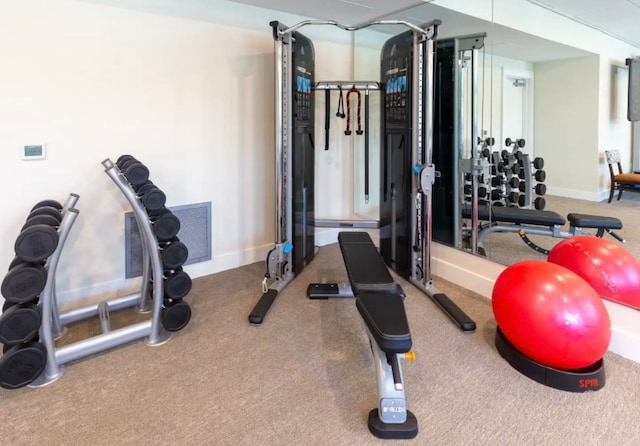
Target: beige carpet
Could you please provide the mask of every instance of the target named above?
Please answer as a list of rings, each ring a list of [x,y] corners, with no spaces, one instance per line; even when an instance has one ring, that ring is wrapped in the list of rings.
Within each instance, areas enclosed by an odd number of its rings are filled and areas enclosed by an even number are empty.
[[[0,390],[1,445],[365,445],[384,444],[369,434],[366,423],[368,411],[376,405],[376,382],[368,341],[353,300],[309,301],[304,294],[309,282],[346,279],[338,247],[333,245],[322,248],[313,263],[281,293],[263,327],[249,327],[246,317],[258,298],[264,266],[260,263],[198,279],[189,298],[195,314],[189,326],[163,346],[147,347],[141,341],[66,366],[64,376],[44,389]],[[640,366],[613,354],[606,355],[607,383],[602,390],[581,395],[548,388],[517,373],[498,354],[494,346],[495,324],[488,300],[440,280],[437,284],[479,324],[475,334],[462,334],[429,299],[405,282],[399,281],[407,293],[406,306],[418,361],[403,364],[408,404],[419,420],[420,432],[417,438],[400,444],[433,445],[640,445]],[[72,327],[76,337],[96,331],[97,321]],[[115,328],[119,314],[111,319]]]

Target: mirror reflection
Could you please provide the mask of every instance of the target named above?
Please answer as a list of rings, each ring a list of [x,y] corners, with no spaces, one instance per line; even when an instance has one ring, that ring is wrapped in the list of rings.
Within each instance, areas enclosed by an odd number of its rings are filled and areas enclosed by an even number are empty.
[[[608,204],[610,178],[604,150],[618,150],[623,170],[629,173],[638,145],[632,131],[635,125],[627,121],[628,73],[625,58],[633,57],[640,50],[593,30],[558,29],[564,22],[545,21],[551,13],[545,10],[537,16],[528,16],[528,32],[521,31],[522,17],[499,1],[484,1],[484,10],[475,4],[475,14],[467,14],[440,6],[455,2],[440,1],[425,4],[384,17],[422,23],[437,18],[441,20],[435,77],[443,83],[436,89],[436,121],[434,141],[434,162],[441,175],[434,186],[434,240],[473,253],[484,255],[493,261],[506,265],[526,259],[545,259],[547,251],[562,239],[583,232],[624,239],[629,252],[640,258],[640,241],[629,227],[640,215],[637,205],[640,194],[625,193]],[[397,30],[373,29],[356,35],[354,73],[357,80],[375,72],[378,62],[368,51]],[[377,200],[364,201],[364,195],[356,183],[354,200],[358,214],[375,216]],[[355,178],[363,177],[355,150]],[[545,38],[532,34],[536,28]],[[372,153],[370,163],[379,158]],[[471,204],[479,203],[476,211]]]

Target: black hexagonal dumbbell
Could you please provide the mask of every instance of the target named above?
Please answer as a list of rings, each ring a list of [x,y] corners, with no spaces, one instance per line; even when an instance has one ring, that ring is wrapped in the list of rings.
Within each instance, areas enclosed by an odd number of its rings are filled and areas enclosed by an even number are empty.
[[[47,351],[43,344],[36,342],[27,342],[12,346],[6,350],[0,360],[0,387],[8,389],[14,389],[26,386],[34,381],[43,372],[46,365],[47,355]]]
[[[8,301],[14,303],[26,303],[35,299],[42,291],[46,285],[47,275],[47,271],[42,264],[36,263],[23,262],[20,260],[10,269],[3,279],[0,290],[4,298]]]
[[[58,245],[59,237],[58,230],[59,220],[49,215],[42,214],[29,217],[23,226],[20,233],[16,239],[14,246],[16,256],[25,261],[37,263],[45,260],[54,252]]]
[[[0,316],[0,342],[6,345],[13,345],[29,341],[37,335],[42,321],[42,314],[40,306],[34,303],[13,304],[9,303]]]

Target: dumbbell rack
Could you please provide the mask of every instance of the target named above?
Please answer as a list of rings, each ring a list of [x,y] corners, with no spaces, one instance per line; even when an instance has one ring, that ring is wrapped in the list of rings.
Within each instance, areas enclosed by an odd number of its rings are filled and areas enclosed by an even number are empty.
[[[46,284],[40,299],[43,317],[40,332],[40,340],[46,348],[47,360],[44,372],[28,387],[42,387],[56,381],[63,373],[63,365],[145,337],[145,345],[156,346],[166,343],[173,334],[163,328],[161,321],[164,295],[163,284],[163,268],[159,252],[159,244],[154,234],[145,209],[141,204],[135,192],[118,167],[109,158],[102,162],[106,173],[121,191],[131,206],[140,231],[143,251],[142,292],[73,310],[63,314],[58,314],[55,291],[55,272],[65,241],[78,213],[73,207],[74,201],[65,213],[59,227],[60,239],[58,246],[47,262],[48,273]],[[64,334],[66,324],[98,316],[103,333],[60,347],[56,347],[53,340]],[[151,319],[133,324],[111,331],[108,312],[136,306],[136,311],[142,313],[151,311]],[[151,283],[153,287],[150,294],[148,289]]]

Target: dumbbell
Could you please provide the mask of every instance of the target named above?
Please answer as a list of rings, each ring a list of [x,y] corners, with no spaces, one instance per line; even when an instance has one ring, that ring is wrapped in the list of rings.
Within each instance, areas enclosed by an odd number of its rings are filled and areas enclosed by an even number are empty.
[[[190,276],[180,267],[174,269],[165,271],[163,274],[163,285],[164,295],[166,298],[177,299],[182,299],[189,293],[192,287],[192,281]]]
[[[504,193],[503,191],[496,189],[495,189],[491,191],[491,197],[492,201],[500,200],[500,199],[504,198],[509,201],[513,203],[517,203],[520,195],[519,193],[515,192]]]
[[[38,263],[44,261],[54,252],[57,247],[59,239],[59,235],[57,229],[59,225],[59,221],[54,217],[44,214],[29,217],[23,226],[20,233],[16,239],[14,246],[16,256],[28,262]]]
[[[154,233],[159,241],[165,241],[174,238],[178,233],[181,226],[180,221],[176,215],[171,212],[168,208],[162,206],[162,208],[147,212],[152,223]]]
[[[513,144],[515,146],[522,148],[525,146],[525,141],[524,139],[520,139],[512,140],[512,139],[508,137],[505,141],[505,145],[510,146]]]
[[[503,175],[496,175],[491,178],[491,186],[494,187],[499,187],[504,183],[505,179]]]
[[[52,207],[60,211],[64,208],[63,207],[58,201],[50,199],[46,199],[39,202],[34,205],[31,210],[32,211],[42,207]]]
[[[542,196],[546,194],[546,185],[542,183],[540,183],[535,185],[533,189],[535,193],[536,194]],[[520,192],[524,192],[527,190],[527,186],[526,182],[522,181],[521,181],[518,187],[519,187]]]
[[[164,207],[166,202],[166,196],[163,191],[158,188],[152,181],[148,180],[143,183],[134,187],[139,199],[147,211],[153,211],[158,210]]]
[[[189,304],[181,299],[172,299],[164,299],[161,315],[161,321],[163,326],[167,331],[174,332],[183,329],[190,321],[192,312]]]
[[[534,175],[535,180],[542,183],[543,182],[545,181],[546,177],[546,172],[543,170],[537,170]]]
[[[159,244],[161,260],[165,269],[176,269],[182,266],[188,260],[188,249],[176,236],[170,240],[163,242]]]
[[[18,263],[10,269],[4,278],[0,287],[0,291],[6,300],[13,303],[26,303],[35,299],[42,291],[46,285],[47,275],[47,271],[42,264],[34,263]]]
[[[29,341],[38,334],[42,320],[42,313],[39,305],[33,303],[12,304],[5,308],[0,316],[0,342],[6,345],[13,345]]]
[[[149,171],[147,167],[135,158],[129,155],[122,155],[117,159],[116,164],[129,183],[135,186],[143,183],[149,179]]]
[[[519,177],[512,176],[507,182],[508,185],[513,189],[514,189],[518,188],[521,182],[518,178]]]
[[[484,187],[480,186],[477,190],[478,194],[478,197],[483,198],[487,195],[487,189]],[[464,186],[464,194],[467,195],[471,195],[473,190],[472,186],[468,184]]]
[[[536,157],[532,162],[534,168],[537,169],[543,169],[544,167],[544,159],[540,157]]]
[[[546,206],[546,201],[545,199],[541,197],[537,197],[534,201],[534,206],[536,210],[544,210]]]
[[[49,206],[43,206],[34,209],[28,214],[27,220],[31,219],[30,218],[42,215],[46,215],[55,219],[59,225],[62,220],[62,214],[59,209]]]
[[[15,389],[26,386],[39,377],[44,370],[46,365],[47,355],[46,347],[42,344],[38,342],[28,342],[15,345],[7,349],[4,354],[0,359],[0,387],[8,389]]]

